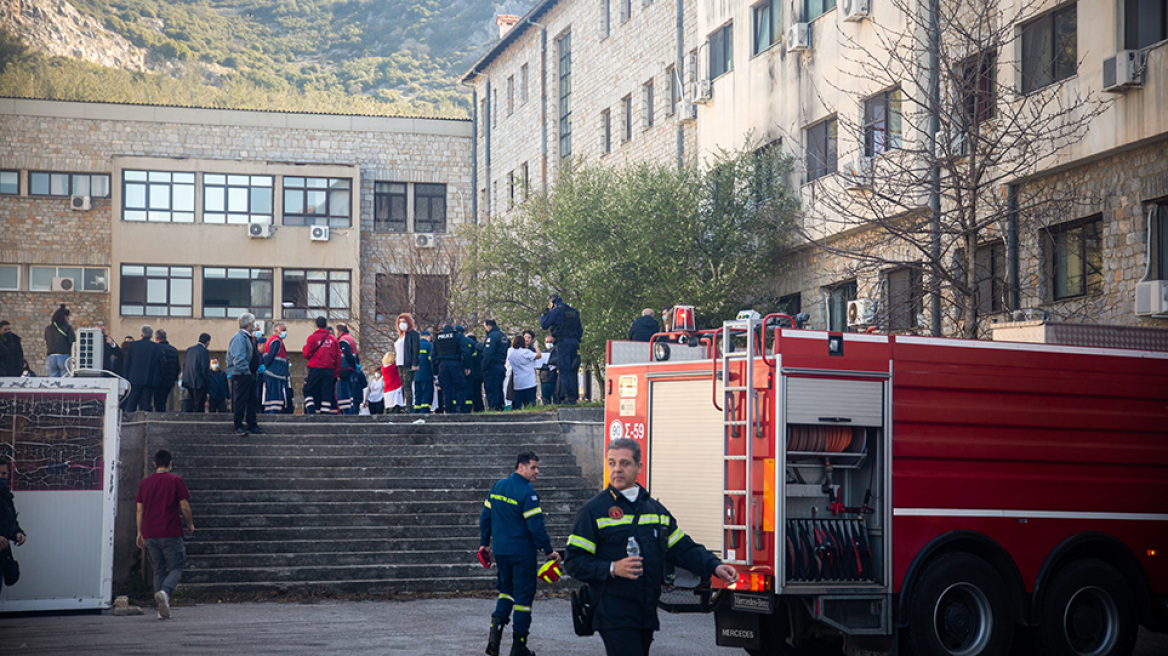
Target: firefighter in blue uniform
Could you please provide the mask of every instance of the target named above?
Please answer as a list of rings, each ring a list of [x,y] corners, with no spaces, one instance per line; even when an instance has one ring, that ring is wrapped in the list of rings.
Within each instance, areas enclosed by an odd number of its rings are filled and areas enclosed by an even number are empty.
[[[451,324],[446,324],[435,338],[434,349],[434,358],[438,363],[438,378],[441,389],[441,411],[445,414],[451,414],[463,411],[466,399],[466,379],[471,369],[470,353],[463,337]]]
[[[575,404],[578,398],[578,389],[577,378],[580,362],[578,355],[578,350],[583,331],[579,311],[563,302],[559,295],[553,295],[549,298],[547,309],[541,316],[541,329],[548,330],[555,339],[556,349],[556,366],[559,373],[557,381],[556,396],[560,403]]]
[[[496,411],[503,411],[505,402],[503,386],[506,374],[506,361],[508,346],[508,340],[502,331],[498,328],[495,320],[487,319],[483,325],[487,332],[483,346],[483,374],[487,408]]]
[[[422,331],[420,334],[418,360],[418,369],[415,373],[414,380],[414,401],[413,412],[428,414],[432,411],[431,405],[433,400],[434,390],[434,374],[431,364],[431,358],[432,346],[429,340],[430,335],[429,331]]]
[[[532,485],[539,475],[539,458],[532,451],[518,454],[515,472],[493,486],[480,515],[480,553],[487,557],[494,556],[497,568],[498,600],[493,614],[486,654],[498,656],[503,631],[514,609],[515,621],[510,656],[535,656],[526,646],[531,620],[531,608],[536,588],[537,566],[537,548],[547,554],[549,560],[561,561],[561,556],[553,550],[546,528],[538,496]]]
[[[684,533],[666,508],[635,482],[641,469],[641,447],[637,441],[619,437],[608,444],[606,458],[610,485],[587,503],[577,514],[567,545],[566,571],[574,578],[590,586],[595,601],[594,628],[600,632],[608,656],[647,656],[654,632],[658,629],[657,607],[667,561],[703,577],[715,575],[727,582],[736,581],[738,575],[733,566],[719,562],[717,557]],[[630,538],[636,538],[641,556],[629,555]]]

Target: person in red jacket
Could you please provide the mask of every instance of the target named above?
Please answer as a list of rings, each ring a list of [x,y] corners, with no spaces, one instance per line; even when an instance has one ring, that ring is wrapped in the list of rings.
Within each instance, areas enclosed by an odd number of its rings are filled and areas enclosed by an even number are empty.
[[[327,326],[327,319],[320,315],[315,321],[317,328],[309,337],[302,352],[307,361],[308,372],[303,389],[305,414],[314,414],[319,411],[323,414],[333,414],[335,406],[335,392],[336,378],[340,370],[341,355],[338,341]]]

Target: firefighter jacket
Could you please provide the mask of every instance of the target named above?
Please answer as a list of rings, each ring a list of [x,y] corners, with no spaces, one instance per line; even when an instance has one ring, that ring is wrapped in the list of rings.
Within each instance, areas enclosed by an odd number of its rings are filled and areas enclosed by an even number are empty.
[[[480,514],[480,546],[490,546],[496,555],[520,556],[535,555],[537,548],[549,555],[553,550],[546,528],[538,496],[530,482],[518,473],[512,475],[499,481],[493,486]]]
[[[567,544],[566,571],[574,578],[590,585],[597,600],[594,621],[596,630],[627,628],[658,630],[659,626],[656,610],[667,561],[704,577],[711,576],[720,562],[714,555],[683,532],[667,509],[641,487],[634,503],[610,486],[592,499],[578,512]],[[637,537],[643,560],[643,573],[638,579],[626,579],[610,574],[610,564],[625,558],[629,536]]]
[[[488,371],[494,366],[504,366],[506,361],[508,346],[508,341],[505,335],[498,327],[494,327],[486,335],[483,348],[483,370]]]
[[[414,379],[424,379],[427,377],[433,378],[433,371],[431,365],[431,354],[432,346],[429,340],[425,338],[419,338],[417,367],[419,367]]]

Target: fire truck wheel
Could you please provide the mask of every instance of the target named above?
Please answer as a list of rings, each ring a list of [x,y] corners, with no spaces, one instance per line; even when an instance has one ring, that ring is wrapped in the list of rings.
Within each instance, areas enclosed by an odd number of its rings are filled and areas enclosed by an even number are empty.
[[[1136,613],[1131,591],[1120,572],[1102,561],[1088,559],[1073,563],[1059,572],[1051,582],[1040,611],[1039,640],[1047,656],[1107,656],[1132,653],[1137,635]]]
[[[1014,622],[1011,616],[1008,589],[995,569],[982,559],[966,553],[954,553],[941,556],[927,566],[914,586],[909,605],[909,622],[906,639],[909,653],[915,656],[990,656],[1008,653],[1013,635]]]

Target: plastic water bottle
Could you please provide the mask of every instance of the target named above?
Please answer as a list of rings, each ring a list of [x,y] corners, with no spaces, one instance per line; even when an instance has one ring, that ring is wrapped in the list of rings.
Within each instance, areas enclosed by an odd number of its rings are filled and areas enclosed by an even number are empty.
[[[626,554],[630,557],[641,557],[641,552],[640,547],[635,537],[629,536],[626,548]]]

